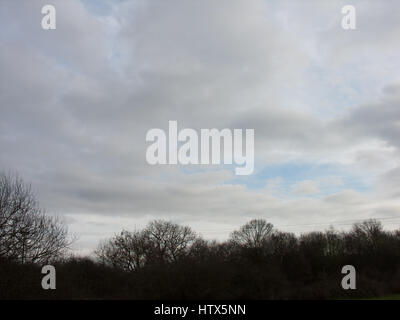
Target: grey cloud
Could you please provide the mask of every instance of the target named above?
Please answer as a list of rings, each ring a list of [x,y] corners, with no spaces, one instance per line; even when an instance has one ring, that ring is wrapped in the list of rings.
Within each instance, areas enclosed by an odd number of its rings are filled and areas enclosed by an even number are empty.
[[[361,106],[356,109],[343,119],[343,126],[352,127],[355,133],[365,136],[380,138],[390,145],[399,148],[400,146],[400,103],[399,86],[393,84],[383,88],[384,95],[380,102]]]
[[[332,28],[336,18],[332,16],[342,2],[319,3],[318,10],[312,5],[302,6],[293,2],[229,1],[132,1],[114,2],[101,17],[96,16],[77,0],[52,1],[58,10],[57,30],[45,33],[40,27],[40,8],[46,1],[5,1],[0,3],[0,169],[17,170],[37,191],[44,206],[73,218],[72,228],[78,228],[83,220],[95,230],[82,241],[86,247],[97,239],[94,235],[106,232],[110,219],[131,219],[135,221],[162,216],[200,225],[206,220],[217,225],[238,224],[253,216],[268,218],[279,224],[300,222],[305,219],[331,219],[345,217],[350,202],[355,216],[362,216],[361,204],[369,208],[368,215],[379,211],[357,193],[339,194],[326,199],[280,199],[269,194],[267,190],[251,190],[242,185],[231,184],[232,174],[219,168],[199,168],[200,173],[183,173],[179,167],[150,167],[145,161],[145,133],[152,128],[167,128],[169,120],[178,120],[179,127],[204,128],[255,128],[257,153],[262,166],[271,151],[280,151],[275,163],[284,163],[288,153],[295,152],[301,159],[312,155],[322,161],[329,157],[335,161],[352,148],[379,138],[398,149],[398,85],[389,85],[384,89],[385,98],[381,101],[377,98],[345,114],[342,119],[322,116],[311,109],[303,110],[305,96],[315,93],[306,88],[315,63],[330,75],[344,72],[342,60],[370,46],[368,32],[363,31],[355,44]],[[391,83],[393,71],[380,70],[375,65],[397,47],[395,33],[389,33],[381,37],[378,45],[371,44],[374,54],[370,59],[375,62],[366,75],[369,80],[376,73],[379,84]],[[383,11],[379,11],[372,25],[380,28],[376,31],[380,36],[389,29],[397,30],[397,20],[384,18]],[[329,65],[343,46],[348,47],[337,64]],[[379,45],[385,49],[381,55]]]

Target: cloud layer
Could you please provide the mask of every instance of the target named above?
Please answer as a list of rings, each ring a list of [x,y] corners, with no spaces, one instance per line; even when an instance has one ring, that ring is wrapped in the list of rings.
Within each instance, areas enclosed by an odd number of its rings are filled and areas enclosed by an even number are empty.
[[[41,29],[41,8],[47,1],[4,0],[0,5],[0,169],[16,171],[33,185],[44,207],[68,218],[71,230],[81,236],[76,250],[91,250],[99,240],[125,227],[141,226],[151,219],[160,217],[191,225],[208,237],[224,238],[238,225],[253,217],[264,217],[283,229],[298,232],[326,227],[329,223],[346,226],[346,221],[374,217],[382,218],[388,227],[397,227],[395,219],[399,205],[400,77],[399,53],[400,5],[395,1],[364,1],[357,5],[357,30],[344,31],[340,26],[342,1],[246,1],[242,0],[162,1],[54,0],[57,11],[57,29],[49,32]],[[177,120],[180,128],[255,128],[256,171],[252,176],[237,178],[230,168],[219,166],[150,166],[145,162],[146,132],[153,128],[167,129],[169,120]]]

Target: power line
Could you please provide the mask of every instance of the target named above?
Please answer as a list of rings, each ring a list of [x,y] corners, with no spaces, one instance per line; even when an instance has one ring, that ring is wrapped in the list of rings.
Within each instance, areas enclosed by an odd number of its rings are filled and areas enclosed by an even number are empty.
[[[361,218],[357,219],[339,220],[334,221],[330,222],[318,222],[303,224],[276,225],[273,226],[279,229],[280,228],[306,227],[325,226],[349,226],[371,219],[376,220],[381,222],[385,222],[386,225],[394,225],[398,224],[400,227],[400,216],[391,216],[393,217],[371,218]],[[225,228],[216,230],[210,228],[206,228],[201,231],[209,233],[226,232],[231,232],[237,229],[227,229]]]

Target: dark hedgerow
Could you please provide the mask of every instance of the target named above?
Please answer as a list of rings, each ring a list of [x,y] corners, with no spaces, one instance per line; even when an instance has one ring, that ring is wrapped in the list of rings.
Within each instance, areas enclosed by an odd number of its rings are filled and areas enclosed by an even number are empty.
[[[313,232],[297,236],[293,234],[280,232],[262,220],[252,221],[233,233],[232,238],[224,242],[206,241],[189,228],[159,220],[150,223],[146,229],[132,232],[125,231],[101,244],[93,257],[65,257],[54,262],[57,272],[57,290],[43,290],[40,285],[41,277],[41,265],[37,263],[24,263],[4,257],[0,260],[0,299],[199,299],[327,299],[372,297],[398,293],[400,289],[400,233],[385,231],[379,222],[371,220],[356,224],[347,232],[338,232],[331,229],[325,232]],[[341,268],[349,263],[357,269],[357,290],[343,290]]]

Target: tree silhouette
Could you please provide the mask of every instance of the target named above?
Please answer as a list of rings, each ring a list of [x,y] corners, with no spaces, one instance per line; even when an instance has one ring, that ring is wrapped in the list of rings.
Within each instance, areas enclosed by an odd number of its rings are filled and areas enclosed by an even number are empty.
[[[273,233],[273,225],[261,219],[254,219],[242,226],[238,231],[234,231],[231,235],[231,240],[236,244],[249,248],[261,248],[270,238]]]
[[[43,210],[38,207],[38,204],[31,190],[30,186],[24,184],[20,177],[1,174],[0,177],[0,257],[17,261],[21,263],[45,263],[60,258],[71,243],[66,226],[59,218],[47,216]]]

